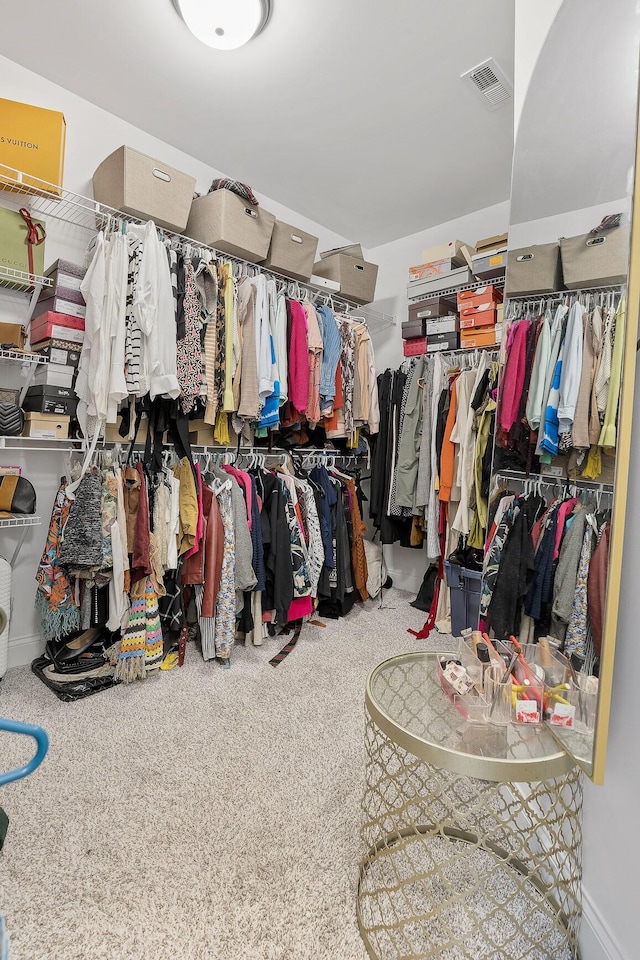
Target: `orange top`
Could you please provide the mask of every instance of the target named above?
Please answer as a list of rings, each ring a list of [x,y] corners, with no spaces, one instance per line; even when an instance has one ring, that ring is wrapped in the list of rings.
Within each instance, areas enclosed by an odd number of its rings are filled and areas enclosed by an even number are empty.
[[[457,399],[456,381],[454,381],[451,391],[450,405],[445,428],[440,460],[440,483],[438,496],[440,501],[449,502],[452,487],[454,482],[455,458],[455,446],[450,439],[456,421]]]

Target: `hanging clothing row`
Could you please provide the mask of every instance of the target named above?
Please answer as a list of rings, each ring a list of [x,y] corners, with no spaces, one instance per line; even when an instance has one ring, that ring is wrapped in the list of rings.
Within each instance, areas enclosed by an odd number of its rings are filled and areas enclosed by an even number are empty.
[[[257,451],[241,469],[238,461],[215,466],[210,455],[195,460],[163,451],[142,462],[132,463],[133,445],[126,463],[98,463],[90,450],[77,479],[63,478],[53,508],[47,542],[37,574],[37,601],[44,639],[53,643],[78,630],[94,627],[108,631],[115,679],[125,681],[141,678],[160,665],[165,654],[176,647],[182,657],[187,637],[199,637],[204,659],[218,658],[228,664],[234,641],[258,645],[293,622],[300,624],[316,610],[322,615],[334,618],[348,613],[357,599],[367,599],[367,576],[359,474],[317,464],[309,473],[289,456],[272,457]]]
[[[158,396],[174,401],[174,419],[199,419],[215,428],[215,441],[223,445],[240,434],[248,444],[277,431],[289,432],[299,443],[301,430],[321,428],[328,439],[343,439],[351,446],[357,446],[361,429],[373,434],[379,429],[374,351],[365,321],[333,311],[330,306],[287,297],[287,287],[255,269],[255,276],[243,274],[238,264],[214,259],[211,252],[165,240],[152,221],[141,225],[122,222],[114,229],[99,232],[81,289],[87,305],[85,334],[76,386],[79,420],[84,436],[89,438],[106,423],[115,423],[119,409],[146,396],[152,403]]]
[[[542,465],[556,463],[565,475],[607,480],[612,477],[624,346],[626,306],[625,297],[608,294],[567,297],[555,305],[508,304],[504,337],[504,368],[502,372],[496,437],[498,467],[537,472]]]
[[[403,545],[420,546],[426,539],[428,556],[432,561],[440,557],[441,506],[445,505],[446,523],[452,535],[469,536],[471,545],[483,547],[491,456],[497,367],[494,353],[465,351],[461,354],[439,354],[405,361],[397,371],[388,370],[378,378],[381,430],[373,445],[372,465],[371,516],[384,544],[400,540]]]
[[[585,490],[555,495],[556,486],[542,482],[529,491],[516,494],[499,485],[490,505],[488,534],[485,547],[480,614],[481,629],[491,629],[498,638],[518,636],[521,643],[534,642],[541,636],[555,637],[560,643],[560,648],[589,673],[596,671],[602,639],[610,534],[610,505],[602,510],[601,495]]]

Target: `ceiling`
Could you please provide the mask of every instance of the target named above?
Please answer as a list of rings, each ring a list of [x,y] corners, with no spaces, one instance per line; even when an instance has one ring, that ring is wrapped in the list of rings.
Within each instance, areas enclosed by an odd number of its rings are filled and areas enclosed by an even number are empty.
[[[55,0],[30,0],[28,41],[23,13],[13,0],[1,0],[0,53],[201,160],[342,235],[370,248],[504,200],[509,196],[513,139],[512,103],[492,113],[461,74],[492,55],[511,81],[513,77],[514,7],[512,0],[303,0],[274,0],[272,17],[265,32],[238,51],[214,51],[195,40],[179,18],[171,0]]]

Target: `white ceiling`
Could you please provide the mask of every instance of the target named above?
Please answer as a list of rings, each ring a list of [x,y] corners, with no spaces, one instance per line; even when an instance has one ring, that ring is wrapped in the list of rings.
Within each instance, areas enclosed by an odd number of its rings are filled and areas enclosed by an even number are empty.
[[[276,0],[266,32],[238,51],[214,51],[195,40],[179,18],[171,0],[30,0],[24,9],[13,0],[1,0],[0,52],[98,105],[338,233],[372,247],[499,202],[509,197],[513,138],[512,104],[492,114],[460,74],[492,55],[511,80],[513,76],[514,6],[512,0]]]

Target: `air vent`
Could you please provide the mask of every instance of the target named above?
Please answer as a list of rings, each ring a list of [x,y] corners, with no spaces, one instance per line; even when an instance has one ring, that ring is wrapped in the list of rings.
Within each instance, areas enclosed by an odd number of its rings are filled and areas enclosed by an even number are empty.
[[[488,108],[493,111],[499,108],[513,98],[513,91],[511,85],[493,58],[490,58],[461,75],[462,79],[468,79],[476,90],[481,94]]]

